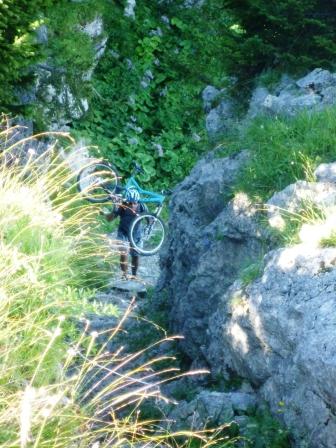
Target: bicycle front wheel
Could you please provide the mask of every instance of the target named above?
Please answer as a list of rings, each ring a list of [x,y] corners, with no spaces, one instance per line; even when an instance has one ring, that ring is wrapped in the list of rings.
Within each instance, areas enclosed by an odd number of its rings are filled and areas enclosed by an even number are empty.
[[[158,217],[150,213],[142,213],[135,218],[131,225],[130,229],[129,238],[132,246],[139,254],[147,256],[153,255],[159,251],[164,241],[166,234],[165,226],[162,220]]]
[[[77,179],[77,188],[87,200],[93,203],[101,203],[109,201],[115,192],[118,185],[118,174],[116,169],[112,165],[101,162],[97,162],[83,168],[79,173]]]

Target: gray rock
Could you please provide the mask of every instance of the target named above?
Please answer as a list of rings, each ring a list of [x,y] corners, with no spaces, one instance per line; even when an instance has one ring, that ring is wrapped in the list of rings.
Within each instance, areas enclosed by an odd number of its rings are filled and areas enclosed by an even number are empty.
[[[215,427],[225,424],[229,424],[233,421],[239,420],[241,415],[247,412],[253,412],[256,406],[257,402],[255,395],[237,392],[233,393],[228,393],[203,390],[191,401],[180,401],[168,414],[168,420],[170,420],[170,429],[177,430],[190,429],[201,430],[208,426]]]
[[[239,415],[243,413],[250,412],[256,408],[257,404],[257,400],[255,395],[250,393],[236,392],[227,393],[223,394],[223,398],[231,402],[234,412]]]
[[[88,35],[89,37],[94,38],[101,36],[104,30],[103,20],[102,17],[97,15],[92,21],[80,27],[80,30],[84,33]]]
[[[253,91],[248,112],[245,118],[250,119],[260,114],[293,116],[302,110],[317,111],[329,106],[336,104],[336,75],[326,70],[319,69],[315,69],[304,77],[296,81],[285,75],[282,77],[280,83],[274,88],[272,94],[264,86],[259,86]]]
[[[24,105],[34,104],[35,103],[37,99],[36,94],[34,87],[28,88],[15,87],[15,97],[19,104]]]
[[[217,107],[211,110],[206,117],[206,129],[210,138],[214,138],[219,136],[227,130],[230,126],[235,116],[233,102],[229,99],[223,99]]]
[[[85,98],[80,98],[69,85],[71,84],[67,78],[68,71],[66,67],[58,67],[49,57],[49,59],[30,68],[35,78],[35,83],[26,90],[17,90],[19,104],[37,104],[45,120],[50,131],[57,131],[66,129],[71,122],[81,117],[89,108],[88,100]],[[78,80],[86,81],[90,80],[97,64],[104,52],[106,47],[107,38],[104,34],[102,17],[97,14],[93,21],[76,26],[79,33],[84,33],[91,38],[94,52],[92,63],[89,69],[82,73],[78,73]],[[36,39],[39,44],[44,45],[48,44],[48,29],[44,24],[36,30]]]
[[[134,20],[135,18],[135,13],[136,1],[134,0],[127,0],[124,10],[124,15],[129,18]]]
[[[46,25],[42,25],[38,27],[35,32],[36,33],[36,37],[37,43],[42,44],[46,44],[48,41],[48,29]]]
[[[4,155],[5,160],[9,163],[13,162],[13,159],[17,159],[19,164],[24,165],[28,159],[36,158],[50,149],[52,142],[47,138],[33,138],[33,121],[18,115],[14,118],[8,120],[6,129],[7,131],[6,138],[2,143],[2,150],[9,149]],[[48,156],[40,159],[40,165],[47,164],[48,166],[50,162]]]
[[[280,93],[288,92],[292,92],[296,90],[296,84],[294,79],[288,75],[284,73],[281,77],[279,84],[275,87],[274,91],[275,95],[280,95]]]
[[[315,171],[314,174],[319,182],[325,182],[336,183],[336,162],[332,163],[319,165]]]
[[[336,334],[334,330],[336,323],[336,305],[334,284],[336,280],[336,248],[323,249],[306,247],[299,245],[291,248],[279,249],[270,253],[266,259],[267,263],[262,278],[256,281],[246,288],[242,288],[237,281],[222,298],[217,311],[210,320],[209,335],[210,346],[207,351],[209,363],[218,371],[232,370],[249,379],[259,390],[260,396],[268,402],[275,415],[280,409],[284,421],[293,433],[297,441],[310,438],[310,447],[334,447],[331,442],[335,429],[336,419],[334,413],[336,402],[335,388],[336,356]]]
[[[318,95],[313,93],[296,96],[286,92],[287,93],[281,93],[279,96],[269,95],[265,98],[260,108],[262,110],[271,114],[295,115],[297,113],[301,110],[307,109],[311,109],[318,105],[321,101],[321,97]]]
[[[226,393],[202,391],[192,402],[182,401],[169,413],[168,418],[171,422],[170,429],[177,430],[190,429],[199,430],[204,429],[207,425],[214,426],[218,426],[225,423],[230,423],[234,417],[234,413],[232,405]]]
[[[306,76],[300,79],[296,82],[297,86],[303,89],[312,88],[315,90],[320,90],[324,88],[328,87],[332,85],[336,85],[336,79],[335,75],[326,70],[320,68],[316,68]]]
[[[285,228],[285,216],[290,216],[306,207],[310,207],[314,206],[322,208],[327,208],[336,205],[336,185],[331,184],[329,181],[316,183],[300,181],[290,185],[280,192],[274,194],[271,199],[266,202],[267,209],[270,226],[281,230]],[[321,165],[316,172],[322,174],[324,171],[324,178],[329,177],[329,179],[333,169],[331,166]]]
[[[330,105],[335,105],[336,103],[336,88],[335,86],[331,86],[324,89],[322,89],[320,95],[322,99],[323,103],[323,105],[327,106]]]
[[[262,87],[258,87],[253,91],[252,96],[250,101],[249,110],[247,114],[248,117],[252,118],[256,116],[262,112],[262,106],[266,98],[270,94],[267,88]]]
[[[146,293],[146,287],[142,282],[133,280],[114,280],[110,285],[112,288],[117,290],[131,293],[135,293],[141,295],[145,295]]]
[[[172,198],[170,218],[170,235],[161,258],[162,273],[156,295],[164,297],[170,308],[170,325],[173,332],[185,335],[181,347],[192,360],[206,359],[213,375],[228,379],[233,372],[246,379],[258,393],[258,400],[266,400],[274,414],[292,431],[295,447],[334,448],[336,429],[336,299],[336,247],[322,248],[308,240],[292,247],[272,250],[272,240],[267,231],[258,223],[258,209],[241,193],[230,199],[231,188],[239,171],[249,157],[247,152],[224,159],[215,159],[215,152],[199,162],[188,177],[177,187]],[[326,215],[325,223],[329,220],[335,230],[334,214],[328,214],[335,209],[336,199],[335,164],[322,164],[315,173],[319,183],[299,181],[273,196],[267,203],[270,222],[282,218],[282,209],[294,214],[307,206],[324,208]],[[190,403],[184,402],[181,410],[174,410],[172,415],[189,424],[204,425],[205,410],[216,421],[220,405],[224,399],[230,404],[226,410],[234,415],[247,412],[257,404],[251,389],[244,389],[237,394],[212,397],[214,408],[209,410],[198,394]],[[265,252],[259,277],[251,280],[248,286],[239,279],[241,269],[247,261],[254,262]]]
[[[202,98],[204,107],[206,111],[209,111],[211,107],[211,104],[215,98],[219,95],[220,91],[216,88],[213,86],[209,85],[203,90],[202,94]]]
[[[170,211],[169,237],[161,256],[161,265],[163,269],[156,296],[164,295],[170,306],[170,326],[173,333],[185,336],[181,343],[182,347],[192,359],[200,358],[204,349],[209,316],[216,310],[219,300],[235,279],[242,267],[251,261],[259,258],[267,237],[256,221],[257,210],[244,195],[239,195],[230,202],[231,188],[239,170],[248,159],[248,152],[243,152],[237,155],[223,159],[215,158],[213,154],[200,161],[185,180],[176,188],[171,200]]]

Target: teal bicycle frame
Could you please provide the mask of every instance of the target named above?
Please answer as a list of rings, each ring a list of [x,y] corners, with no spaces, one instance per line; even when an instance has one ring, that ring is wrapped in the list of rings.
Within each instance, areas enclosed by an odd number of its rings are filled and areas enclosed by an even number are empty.
[[[165,199],[165,196],[161,194],[155,193],[151,191],[143,189],[140,186],[133,176],[131,176],[127,181],[125,186],[121,187],[123,189],[121,190],[126,190],[130,188],[133,188],[137,190],[140,194],[140,201],[138,201],[145,204],[154,203],[152,204],[157,204],[157,207],[154,213],[157,217],[160,213],[163,207],[163,203]]]

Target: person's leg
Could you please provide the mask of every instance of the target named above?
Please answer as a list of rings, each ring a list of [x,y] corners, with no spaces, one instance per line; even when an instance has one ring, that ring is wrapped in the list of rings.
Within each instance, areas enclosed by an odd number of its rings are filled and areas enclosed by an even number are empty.
[[[123,276],[127,277],[128,269],[128,257],[127,253],[121,253],[120,256],[120,267],[123,274]]]
[[[131,263],[132,275],[135,276],[137,275],[137,273],[139,265],[139,255],[137,254],[132,254],[131,259]]]
[[[117,239],[118,237],[119,243],[120,264],[120,267],[123,277],[127,278],[128,270],[128,257],[129,245],[127,236],[122,233],[123,232],[118,232]]]

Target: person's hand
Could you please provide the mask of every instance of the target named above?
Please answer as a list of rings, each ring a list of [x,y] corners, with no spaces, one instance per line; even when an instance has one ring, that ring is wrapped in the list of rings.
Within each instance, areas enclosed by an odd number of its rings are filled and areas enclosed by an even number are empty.
[[[99,215],[106,217],[107,215],[111,214],[111,212],[107,207],[103,207],[105,208],[101,208],[103,209],[99,211]]]

